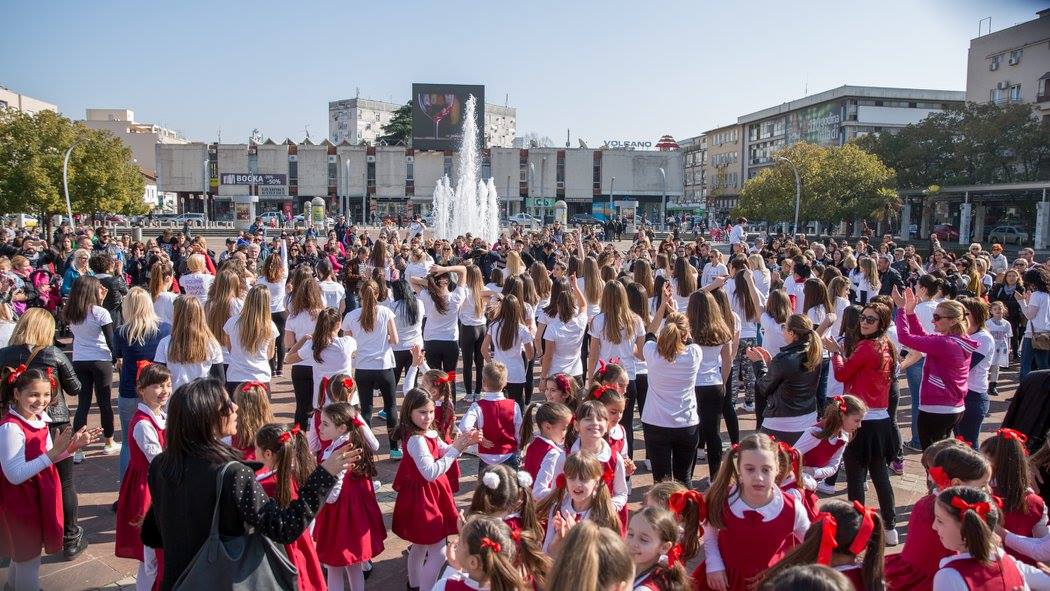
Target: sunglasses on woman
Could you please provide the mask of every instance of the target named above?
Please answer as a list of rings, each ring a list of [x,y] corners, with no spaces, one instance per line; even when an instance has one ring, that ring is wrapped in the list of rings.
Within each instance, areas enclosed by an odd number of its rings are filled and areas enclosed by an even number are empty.
[[[859,318],[861,322],[867,324],[877,324],[879,321],[879,317],[871,315],[863,315]]]
[[[935,322],[939,321],[943,319],[955,319],[959,317],[957,316],[943,316],[936,313],[935,312],[932,316],[932,320]]]

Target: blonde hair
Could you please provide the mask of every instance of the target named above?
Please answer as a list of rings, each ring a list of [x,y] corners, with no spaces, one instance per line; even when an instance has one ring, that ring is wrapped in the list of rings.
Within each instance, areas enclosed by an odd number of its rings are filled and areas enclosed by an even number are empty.
[[[270,309],[270,293],[266,285],[256,285],[248,292],[242,312],[237,322],[239,340],[245,351],[256,352],[274,338],[271,328],[272,320]]]
[[[203,307],[197,298],[190,296],[182,295],[175,300],[173,308],[173,320],[167,357],[169,362],[180,363],[201,363],[208,359],[209,351],[213,343],[218,344],[207,324]]]
[[[584,293],[585,299],[588,304],[598,304],[601,300],[604,287],[604,282],[601,277],[600,269],[595,258],[588,255],[583,261],[582,268],[583,266]]]
[[[171,289],[171,282],[174,278],[174,274],[172,266],[168,261],[160,260],[153,264],[150,270],[149,289],[152,300],[156,301],[160,294]]]
[[[56,328],[54,316],[43,308],[28,308],[17,321],[8,345],[24,345],[32,347],[44,347],[52,345],[54,341]]]
[[[506,254],[506,269],[508,276],[519,276],[525,273],[526,269],[520,256],[517,252],[512,250]]]
[[[143,345],[158,332],[160,321],[154,310],[152,299],[145,289],[136,286],[130,289],[124,299],[121,306],[122,316],[125,323],[122,328],[125,333],[125,337],[129,343]]]
[[[657,351],[661,357],[672,363],[685,349],[685,341],[689,334],[688,322],[686,316],[677,312],[671,312],[665,317],[663,326],[657,340]]]
[[[940,315],[948,318],[955,319],[958,321],[944,333],[946,334],[959,336],[969,334],[969,326],[966,317],[966,309],[961,303],[955,300],[943,300],[936,306],[935,311],[948,312]]]
[[[862,257],[859,262],[859,266],[862,274],[874,291],[878,291],[881,285],[878,274],[875,259],[868,257]]]
[[[584,520],[572,527],[562,543],[546,581],[548,589],[574,589],[603,590],[615,585],[625,583],[630,585],[634,577],[634,566],[633,559],[625,543],[618,532],[600,526],[588,520]]]
[[[217,275],[209,290],[208,300],[206,306],[206,317],[208,326],[212,333],[224,348],[230,348],[230,341],[223,328],[231,315],[231,306],[233,301],[239,298],[243,287],[240,277],[237,272],[231,269],[222,269]]]
[[[188,256],[186,263],[186,267],[189,273],[203,273],[206,269],[204,255],[197,253]]]
[[[601,301],[600,309],[604,316],[603,337],[608,341],[615,344],[620,344],[625,338],[629,343],[635,336],[635,324],[634,320],[637,316],[632,312],[628,304],[626,291],[622,283],[618,281],[610,281],[604,286]]]
[[[586,481],[597,481],[596,491],[592,499],[588,520],[609,529],[619,534],[621,524],[611,498],[611,490],[603,478],[604,473],[603,466],[593,455],[585,452],[577,452],[568,456],[565,461],[563,472],[566,478],[576,478]],[[537,513],[541,519],[547,518],[551,511],[559,508],[568,493],[566,488],[556,486],[537,508]],[[560,587],[553,586],[549,588],[555,589]],[[604,406],[599,407],[604,411]]]

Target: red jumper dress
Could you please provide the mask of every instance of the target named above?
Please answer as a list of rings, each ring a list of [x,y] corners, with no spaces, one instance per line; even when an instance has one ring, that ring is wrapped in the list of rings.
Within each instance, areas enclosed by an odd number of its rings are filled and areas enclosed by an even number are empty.
[[[1012,556],[1006,555],[993,561],[987,562],[979,561],[968,556],[955,558],[941,568],[946,569],[952,569],[959,573],[970,590],[989,591],[1011,591],[1024,588],[1025,580]]]
[[[287,556],[296,568],[298,572],[298,591],[323,591],[327,589],[325,576],[321,568],[314,543],[308,530],[304,531],[293,543],[284,545]],[[257,480],[268,496],[275,499],[277,488],[277,477],[276,472],[262,472],[257,475]],[[297,486],[293,480],[291,488],[291,500],[298,499]]]
[[[13,485],[0,473],[0,555],[7,556],[18,563],[40,556],[42,546],[46,554],[55,554],[63,548],[63,518],[61,488],[56,467],[50,465],[19,485]],[[25,461],[30,461],[47,453],[48,425],[36,428],[12,410],[0,421],[0,425],[13,422],[25,435]]]
[[[852,584],[854,591],[866,591],[866,587],[863,580],[863,568],[858,565],[850,565],[845,568],[835,567],[835,570],[837,570],[847,578]]]
[[[927,495],[914,504],[907,528],[908,533],[904,547],[900,553],[886,556],[885,563],[885,580],[892,591],[904,591],[932,589],[933,579],[942,559],[952,555],[952,552],[944,548],[937,533],[933,530],[935,496]]]
[[[400,463],[392,486],[397,493],[392,520],[392,531],[406,541],[417,544],[435,544],[458,532],[458,511],[445,473],[431,482],[425,479],[407,449],[408,439],[401,444],[405,458]],[[410,437],[422,437],[435,462],[444,455],[436,433],[426,435],[414,435]]]
[[[368,477],[355,474],[348,469],[344,474],[338,499],[333,504],[325,503],[318,513],[313,532],[319,558],[322,564],[338,567],[348,566],[370,560],[383,552],[387,532],[371,481]],[[349,443],[345,442],[333,448],[332,453]]]
[[[554,446],[541,437],[536,437],[526,448],[523,464],[524,470],[529,473],[533,480],[536,480],[543,461],[547,454]]]
[[[151,496],[148,486],[149,461],[137,442],[130,435],[134,433],[139,422],[147,421],[156,432],[161,446],[165,447],[165,430],[161,428],[152,415],[138,408],[130,421],[127,431],[130,448],[130,459],[120,487],[116,513],[115,556],[143,561],[143,545],[140,538],[141,523],[151,504]],[[157,549],[158,556],[162,550]]]
[[[1004,518],[1003,527],[1008,531],[1024,537],[1033,537],[1033,529],[1039,522],[1045,510],[1045,503],[1039,495],[1029,491],[1024,499],[1025,511],[1004,511]],[[1021,561],[1034,566],[1037,561],[1019,552],[1006,548],[1007,553]]]
[[[434,425],[439,434],[443,434],[443,439],[447,444],[451,444],[453,440],[452,433],[452,425],[455,421],[455,410],[452,404],[445,405],[442,401],[435,401],[435,412]],[[446,475],[453,493],[458,493],[460,489],[460,485],[459,481],[461,473],[458,459],[453,462]]]

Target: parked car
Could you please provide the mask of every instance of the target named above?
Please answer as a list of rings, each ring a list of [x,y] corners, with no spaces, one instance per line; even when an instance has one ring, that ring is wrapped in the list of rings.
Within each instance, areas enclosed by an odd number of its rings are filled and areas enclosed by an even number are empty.
[[[174,216],[171,221],[177,224],[182,225],[188,222],[190,225],[197,226],[202,226],[206,223],[206,218],[204,213],[185,212]]]
[[[604,220],[598,218],[591,214],[584,214],[574,214],[569,218],[568,223],[571,225],[587,225],[604,224]]]
[[[305,218],[303,214],[295,215],[292,220],[294,225],[305,225]],[[334,226],[334,220],[329,217],[325,217],[324,222],[325,226]]]
[[[1016,226],[1008,225],[1010,226],[998,226],[990,231],[987,238],[988,242],[1005,244],[1010,243],[1020,245],[1030,240],[1030,234],[1026,231]]]
[[[541,225],[541,220],[538,218],[525,213],[519,213],[509,217],[509,222],[515,224],[526,226],[536,225],[537,226]]]
[[[932,234],[936,236],[938,240],[947,241],[958,240],[960,235],[959,230],[950,224],[937,224],[933,226]]]
[[[275,225],[279,226],[285,223],[285,216],[283,212],[273,211],[269,211],[261,214],[259,216],[264,224],[268,226]]]

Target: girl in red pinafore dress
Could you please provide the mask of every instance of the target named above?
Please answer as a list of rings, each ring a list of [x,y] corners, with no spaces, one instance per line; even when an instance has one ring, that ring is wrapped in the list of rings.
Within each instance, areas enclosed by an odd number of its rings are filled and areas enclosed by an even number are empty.
[[[514,563],[517,557],[515,544],[508,527],[498,519],[479,515],[472,517],[464,523],[457,542],[451,545],[448,552],[450,568],[445,576],[432,587],[433,591],[475,591],[481,589],[525,589],[529,587],[528,582]]]
[[[609,415],[609,429],[606,439],[615,453],[619,454],[624,459],[627,469],[628,480],[635,470],[635,466],[629,452],[633,445],[628,445],[632,432],[621,423],[626,407],[630,380],[627,371],[613,359],[606,363],[599,358],[599,367],[593,375],[592,383],[602,385],[607,389],[598,399],[605,405]],[[597,388],[592,386],[587,399],[594,398],[593,393]]]
[[[234,393],[234,402],[238,406],[237,421],[237,432],[228,443],[240,452],[244,461],[256,461],[255,452],[255,434],[264,425],[277,422],[270,407],[269,392],[265,384],[255,381],[251,381],[240,385]]]
[[[267,494],[283,508],[298,497],[298,483],[305,481],[314,468],[315,463],[303,432],[297,425],[290,430],[286,426],[278,424],[268,424],[260,428],[255,438],[256,456],[263,466],[256,474],[257,480]],[[314,542],[308,531],[304,531],[295,541],[284,546],[287,556],[299,572],[298,589],[302,591],[325,591],[326,584]],[[336,589],[342,589],[341,581]]]
[[[1012,429],[999,429],[994,436],[985,440],[980,446],[982,452],[991,464],[992,472],[991,484],[993,493],[1002,499],[1002,527],[1017,538],[1045,538],[1049,532],[1047,524],[1047,509],[1044,500],[1029,487],[1031,480],[1026,448],[1027,436]],[[1042,558],[1037,558],[1026,553],[1019,547],[1015,538],[1013,546],[1008,535],[1004,541],[1006,551],[1019,560],[1034,566],[1038,560],[1047,560],[1047,555],[1041,552]],[[1030,545],[1030,542],[1022,542],[1019,546]]]
[[[13,370],[5,370],[0,381],[0,395],[4,413],[0,423],[0,507],[0,556],[10,558],[7,583],[14,589],[40,589],[39,572],[41,549],[48,554],[58,553],[63,548],[63,521],[61,488],[55,464],[97,439],[101,433],[101,428],[82,428],[74,434],[68,429],[59,433],[53,441],[49,433],[47,409],[56,384],[49,373],[21,365]]]
[[[575,419],[579,436],[570,449],[570,453],[581,451],[593,455],[603,466],[603,476],[609,489],[621,526],[621,535],[626,535],[629,512],[627,506],[629,491],[627,483],[627,466],[624,457],[614,451],[609,442],[605,440],[610,422],[609,412],[601,401],[604,398],[615,399],[619,394],[613,390],[602,386],[595,386],[577,409]]]
[[[341,448],[348,446],[362,450],[362,459],[350,470],[343,473],[330,493],[326,503],[319,512],[314,530],[318,556],[328,571],[328,583],[331,590],[342,591],[344,570],[350,583],[350,589],[356,591],[364,589],[364,564],[382,552],[387,533],[371,480],[377,475],[372,455],[379,449],[379,443],[366,423],[349,403],[333,403],[323,410],[319,434],[322,439],[332,441],[321,455],[322,461]]]
[[[854,591],[883,591],[887,588],[883,579],[884,533],[881,517],[878,512],[857,502],[850,503],[829,498],[821,503],[821,512],[812,523],[801,544],[787,554],[764,573],[755,588],[759,588],[793,566],[818,563],[839,571],[852,583]]]
[[[629,524],[626,543],[634,558],[635,568],[635,578],[631,589],[654,591],[674,591],[688,588],[690,584],[689,574],[684,565],[686,560],[683,549],[678,539],[679,526],[674,515],[663,509],[652,507],[645,507],[633,515]]]
[[[990,479],[990,466],[982,455],[964,444],[958,442],[944,444],[929,463],[928,475],[935,487],[935,492],[918,500],[912,508],[907,528],[908,535],[901,553],[887,556],[885,562],[885,578],[890,589],[894,591],[932,590],[933,580],[941,560],[951,555],[952,551],[943,546],[934,528],[934,508],[937,492],[953,486],[986,487]]]
[[[573,418],[571,410],[563,404],[555,402],[531,403],[524,413],[519,442],[524,446],[528,441],[522,464],[523,468],[533,480],[532,491],[533,499],[541,501],[554,489],[556,475],[561,472],[565,459],[565,439]],[[533,438],[533,423],[538,427],[538,434]]]
[[[426,390],[434,401],[435,407],[434,429],[445,443],[449,444],[453,441],[456,423],[455,406],[452,397],[452,385],[455,380],[455,372],[443,372],[439,370],[426,370],[419,380],[419,388]],[[461,471],[458,460],[454,460],[446,474],[451,489],[454,494],[459,492]]]
[[[589,520],[600,526],[619,532],[621,527],[616,508],[612,501],[608,484],[607,465],[586,452],[577,452],[570,455],[565,461],[563,473],[558,475],[555,488],[537,508],[538,517],[545,520],[546,530],[543,543],[543,551],[549,552],[557,534],[559,522],[570,521],[577,523],[583,520]]]
[[[934,506],[936,531],[942,544],[951,551],[957,553],[941,560],[932,584],[934,591],[963,588],[973,591],[1011,591],[1028,588],[1025,579],[1025,569],[1041,574],[1038,569],[1024,564],[1007,554],[998,546],[994,532],[1002,518],[996,502],[989,494],[979,489],[963,486],[955,486],[945,490],[938,495]]]
[[[802,454],[802,468],[806,490],[813,491],[817,483],[821,482],[837,473],[846,448],[853,434],[857,431],[868,409],[866,404],[860,398],[847,394],[830,398],[820,422],[804,431],[793,447]]]
[[[483,468],[468,511],[469,516],[484,515],[500,519],[510,528],[516,549],[514,562],[528,582],[536,588],[542,588],[544,581],[543,576],[550,568],[550,558],[542,552],[543,528],[537,516],[536,509],[531,493],[532,478],[526,471],[516,471],[506,464],[496,464]]]
[[[330,404],[341,402],[351,403],[357,392],[356,383],[350,375],[341,373],[322,378],[320,382],[315,407],[310,416],[307,438],[310,451],[318,456],[330,445],[331,441],[323,439],[320,435],[320,427],[323,409]]]
[[[166,406],[171,394],[172,385],[170,372],[164,365],[150,364],[139,369],[136,386],[140,401],[128,428],[126,445],[131,445],[129,464],[121,483],[116,512],[115,556],[136,559],[140,562],[136,584],[137,589],[146,590],[151,589],[159,578],[162,551],[143,546],[140,537],[142,521],[151,504],[151,497],[147,483],[149,464],[165,447]]]
[[[694,588],[699,590],[724,589],[731,591],[747,591],[756,577],[779,560],[803,538],[810,524],[806,511],[794,496],[782,492],[776,480],[778,475],[786,472],[790,463],[789,456],[766,434],[755,434],[744,438],[732,448],[722,463],[717,476],[707,494],[708,518],[703,537],[705,559],[693,572]]]
[[[407,393],[401,407],[398,434],[403,447],[404,459],[399,463],[393,486],[397,494],[393,512],[392,529],[395,534],[412,544],[408,556],[408,586],[428,589],[433,586],[444,559],[443,553],[446,537],[458,531],[458,512],[446,475],[453,461],[470,445],[481,441],[481,433],[477,430],[459,433],[450,445],[445,443],[434,429],[434,402],[426,391],[416,388]]]
[[[780,476],[779,485],[782,492],[792,495],[802,505],[811,521],[817,517],[819,500],[814,491],[816,484],[815,480],[803,474],[803,461],[801,452],[786,442],[776,442],[782,451],[786,453],[789,460],[788,469]]]

